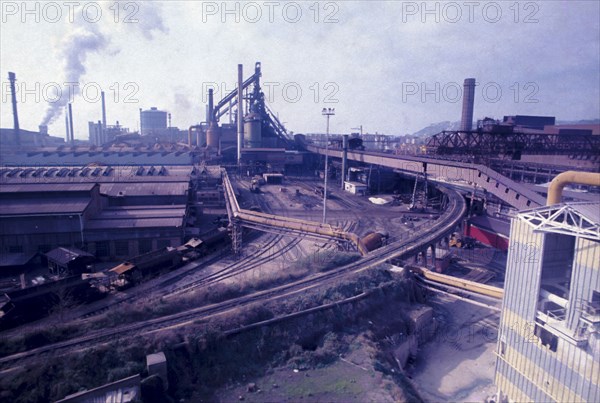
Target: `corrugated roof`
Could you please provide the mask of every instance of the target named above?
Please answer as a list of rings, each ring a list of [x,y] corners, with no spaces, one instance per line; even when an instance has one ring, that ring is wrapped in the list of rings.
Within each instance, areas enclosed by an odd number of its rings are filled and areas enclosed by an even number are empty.
[[[5,184],[3,183],[0,187],[0,193],[14,193],[53,192],[89,192],[97,185],[94,183],[35,183]],[[40,178],[33,178],[39,182]]]
[[[189,181],[183,182],[170,182],[166,183],[162,182],[149,182],[127,183],[109,183],[101,185],[100,192],[109,196],[115,197],[120,196],[174,196],[184,196],[189,188]]]
[[[89,253],[76,248],[59,247],[46,253],[45,255],[48,259],[56,262],[62,265],[65,265],[74,260],[81,257],[95,257]]]
[[[120,275],[129,271],[136,267],[136,265],[132,263],[128,262],[125,262],[111,269],[110,271],[119,275]]]
[[[125,228],[129,229],[134,228],[149,228],[164,227],[179,228],[183,226],[183,217],[174,217],[172,218],[155,218],[147,219],[141,218],[129,219],[107,220],[92,220],[87,223],[86,228],[88,230],[111,229],[121,229]]]
[[[34,154],[25,152],[20,152],[3,155],[3,164],[20,165],[58,166],[62,165],[75,166],[92,164],[117,165],[174,165],[191,164],[192,160],[191,153],[178,151],[168,152],[143,152],[135,151],[117,152],[113,151],[101,152],[94,152],[53,151]]]
[[[19,266],[24,265],[30,262],[38,253],[2,253],[0,256],[0,267],[13,266]]]
[[[154,206],[147,206],[143,209],[133,209],[124,207],[118,208],[105,208],[102,212],[96,219],[111,220],[133,218],[137,219],[152,218],[160,218],[183,217],[186,209],[184,205],[179,205],[175,206],[168,206],[164,207]]]
[[[82,198],[76,198],[55,197],[33,200],[4,200],[0,199],[0,216],[23,215],[65,214],[76,214],[83,213],[91,201],[90,197]]]
[[[592,203],[584,202],[586,203],[566,203],[571,207],[580,214],[585,217],[590,221],[600,226],[600,202]]]

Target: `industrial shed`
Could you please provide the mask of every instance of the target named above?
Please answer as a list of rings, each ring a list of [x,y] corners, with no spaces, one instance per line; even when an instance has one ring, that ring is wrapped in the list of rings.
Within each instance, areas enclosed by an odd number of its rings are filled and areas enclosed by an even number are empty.
[[[44,254],[48,261],[48,266],[51,274],[59,275],[61,276],[78,274],[87,271],[87,266],[95,261],[94,255],[73,247],[58,247]]]

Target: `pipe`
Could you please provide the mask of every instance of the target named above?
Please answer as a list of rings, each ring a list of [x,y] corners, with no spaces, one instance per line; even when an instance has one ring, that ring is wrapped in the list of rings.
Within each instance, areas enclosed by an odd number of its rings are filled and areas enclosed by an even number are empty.
[[[238,167],[241,162],[241,151],[243,143],[243,116],[244,112],[243,101],[243,65],[238,63],[238,89],[237,93],[238,103],[237,110],[238,108],[237,119],[237,155]]]
[[[547,203],[545,204],[548,206],[561,203],[563,188],[569,184],[580,184],[600,187],[600,173],[596,173],[573,171],[567,171],[558,175],[552,180],[548,189]]]
[[[17,145],[20,145],[20,131],[17,106],[16,91],[15,83],[16,81],[16,76],[14,72],[8,72],[8,76],[10,83],[11,97],[13,112],[13,116],[14,132]]]
[[[69,125],[70,139],[71,145],[74,145],[74,133],[73,122],[72,107],[72,103],[69,103],[68,106],[69,121]]]

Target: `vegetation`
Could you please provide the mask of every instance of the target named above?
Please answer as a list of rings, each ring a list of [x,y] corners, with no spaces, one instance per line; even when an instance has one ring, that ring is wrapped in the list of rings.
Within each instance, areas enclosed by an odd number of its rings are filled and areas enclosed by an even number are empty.
[[[242,382],[249,377],[259,376],[276,367],[286,366],[300,369],[317,368],[328,365],[347,349],[346,336],[372,330],[368,319],[386,309],[392,302],[410,302],[417,298],[410,282],[395,281],[385,270],[373,269],[364,273],[352,275],[332,285],[320,287],[296,297],[268,304],[254,303],[228,315],[221,315],[207,323],[203,321],[186,327],[120,341],[67,356],[44,358],[22,370],[9,373],[0,380],[0,400],[15,402],[41,402],[59,399],[84,388],[89,389],[131,375],[144,372],[145,355],[157,351],[165,351],[169,365],[170,396],[176,400],[193,396],[209,400],[216,389],[232,382]],[[209,291],[171,302],[162,301],[156,304],[135,304],[105,316],[93,326],[116,324],[158,314],[180,310],[183,304],[196,304],[230,298],[243,290],[238,286],[219,286]],[[237,333],[229,332],[250,324],[284,316],[290,313],[346,299],[368,291],[368,297],[295,318]],[[56,340],[67,335],[70,329],[66,326],[46,333],[24,336],[17,349]],[[385,336],[385,330],[371,332],[374,338]],[[0,347],[7,353],[9,344],[3,341]],[[379,369],[388,373],[390,369],[384,365]],[[405,326],[400,316],[398,326]],[[155,387],[151,381],[146,389]]]

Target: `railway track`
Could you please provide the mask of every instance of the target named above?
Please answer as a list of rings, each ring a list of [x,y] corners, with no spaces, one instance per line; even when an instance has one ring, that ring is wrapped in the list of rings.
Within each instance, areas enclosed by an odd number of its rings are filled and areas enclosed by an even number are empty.
[[[19,365],[29,358],[52,352],[57,353],[68,349],[83,348],[91,343],[95,344],[107,339],[122,338],[151,331],[155,331],[205,321],[217,315],[221,315],[243,306],[257,302],[266,303],[299,295],[305,292],[338,280],[351,273],[358,273],[377,266],[393,258],[402,258],[417,252],[424,246],[434,242],[441,237],[454,230],[455,226],[459,223],[466,210],[465,203],[461,195],[448,188],[443,188],[444,192],[448,194],[450,200],[448,210],[436,221],[436,225],[422,228],[423,231],[405,240],[396,242],[378,249],[356,262],[324,273],[320,273],[280,286],[233,299],[217,304],[195,308],[178,313],[123,326],[91,332],[90,334],[39,348],[0,358],[0,366],[4,368],[10,365]]]

